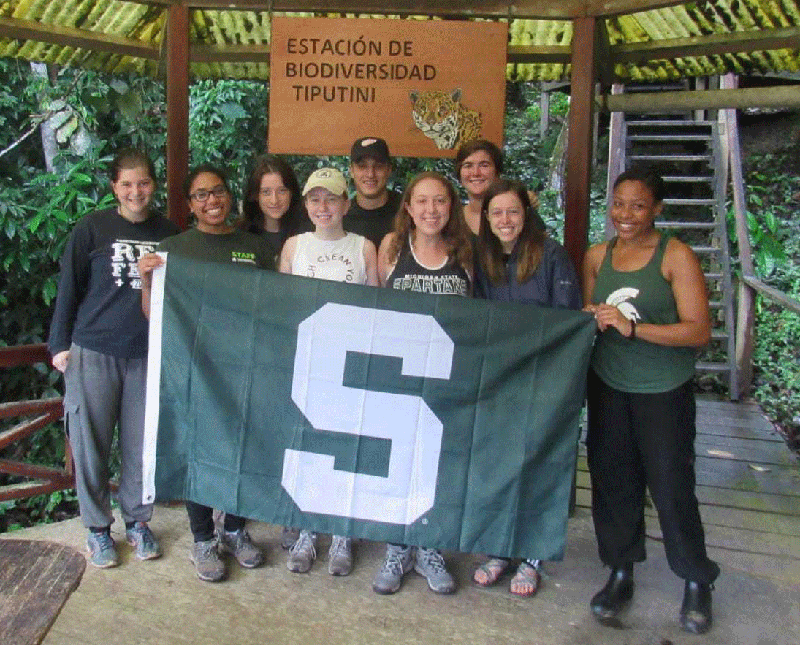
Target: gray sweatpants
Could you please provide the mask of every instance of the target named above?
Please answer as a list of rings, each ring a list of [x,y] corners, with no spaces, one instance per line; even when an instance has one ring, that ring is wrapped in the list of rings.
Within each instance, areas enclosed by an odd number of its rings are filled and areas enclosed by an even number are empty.
[[[118,423],[121,470],[118,497],[124,522],[148,521],[152,514],[152,504],[142,504],[142,449],[144,422],[146,372],[147,358],[123,359],[86,349],[73,344],[70,349],[69,361],[65,374],[65,421],[73,454],[77,492],[82,522],[87,528],[109,526],[113,521],[110,502],[109,463],[114,430]]]

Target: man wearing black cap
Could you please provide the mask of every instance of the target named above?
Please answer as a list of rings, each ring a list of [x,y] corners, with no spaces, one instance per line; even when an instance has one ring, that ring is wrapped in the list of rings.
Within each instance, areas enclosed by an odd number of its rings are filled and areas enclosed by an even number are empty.
[[[401,202],[401,195],[387,189],[387,183],[393,169],[388,147],[384,140],[376,137],[365,137],[359,139],[353,144],[350,157],[351,161],[350,169],[356,189],[356,195],[343,221],[345,231],[362,235],[373,242],[378,249],[384,236],[392,230],[393,220]]]

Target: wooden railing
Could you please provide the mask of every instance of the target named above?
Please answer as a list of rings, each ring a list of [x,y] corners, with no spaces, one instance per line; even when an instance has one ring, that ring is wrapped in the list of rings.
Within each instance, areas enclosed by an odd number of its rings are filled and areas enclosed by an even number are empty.
[[[0,501],[30,497],[34,495],[50,493],[74,487],[71,454],[67,441],[65,448],[65,467],[61,469],[8,459],[0,459],[0,472],[32,480],[25,482],[0,486]],[[31,417],[0,433],[0,451],[16,442],[23,440],[42,428],[60,419],[63,415],[63,399],[59,397],[45,399],[0,403],[0,419]],[[45,362],[49,363],[50,357],[44,344],[0,348],[0,369]]]
[[[746,394],[752,386],[756,294],[759,293],[773,302],[800,315],[800,303],[788,295],[762,282],[755,274],[755,267],[747,222],[747,213],[743,172],[736,110],[721,110],[720,118],[725,124],[730,176],[733,193],[733,205],[735,232],[739,248],[739,256],[742,272],[739,286],[736,343],[736,355],[740,382],[739,393]],[[721,77],[721,87],[725,89],[735,89],[738,84],[737,77],[731,74]]]

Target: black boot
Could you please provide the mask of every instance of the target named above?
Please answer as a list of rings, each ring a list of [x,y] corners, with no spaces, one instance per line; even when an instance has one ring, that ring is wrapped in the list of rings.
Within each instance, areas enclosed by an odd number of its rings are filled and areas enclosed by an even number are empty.
[[[595,617],[602,622],[614,618],[632,598],[634,589],[633,576],[633,565],[629,564],[619,568],[613,568],[608,581],[604,587],[592,598],[590,608]]]
[[[680,612],[680,622],[683,630],[696,634],[703,634],[710,630],[712,623],[712,584],[686,581],[683,601]]]

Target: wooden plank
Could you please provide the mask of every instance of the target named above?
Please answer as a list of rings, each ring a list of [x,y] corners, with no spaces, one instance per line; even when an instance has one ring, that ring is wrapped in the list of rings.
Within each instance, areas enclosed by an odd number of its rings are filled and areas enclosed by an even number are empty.
[[[721,459],[730,459],[750,463],[797,467],[797,459],[789,449],[773,442],[763,442],[756,440],[741,439],[730,437],[716,437],[699,437],[695,442],[695,451],[698,456],[706,456]],[[716,454],[712,451],[720,453],[729,453],[733,457],[727,457],[723,454]]]
[[[724,527],[706,523],[704,527],[707,548],[721,548],[727,550],[774,556],[788,560],[800,560],[800,541],[793,536],[779,535],[770,534],[766,540],[763,532],[749,530],[738,528]],[[647,530],[647,536],[663,541],[663,534],[658,523],[650,521]]]
[[[696,495],[701,505],[712,505],[720,507],[727,507],[796,517],[800,525],[800,500],[793,496],[758,493],[699,485],[696,488]],[[591,486],[588,472],[578,471],[576,478],[576,485],[581,488],[589,490]]]
[[[98,32],[61,26],[54,24],[0,17],[0,30],[5,37],[53,44],[64,47],[73,47],[95,52],[102,52],[118,55],[125,55],[152,60],[159,60],[159,47],[142,41]]]
[[[85,558],[72,548],[47,542],[15,540],[0,540],[0,562],[4,563],[0,570],[0,641],[5,645],[29,645],[40,643],[59,613],[65,601],[78,585],[86,566]]]
[[[761,295],[791,311],[800,314],[800,302],[785,293],[766,284],[759,280],[755,276],[749,275],[743,275],[741,280],[761,294]]]
[[[18,424],[4,432],[0,433],[0,450],[12,443],[27,436],[57,420],[61,417],[61,414],[49,413],[37,417]]]
[[[796,49],[800,47],[800,27],[785,27],[774,29],[766,29],[755,31],[737,31],[671,39],[653,40],[645,42],[619,44],[611,49],[615,63],[641,63],[654,60],[670,60],[683,57],[699,57],[738,53],[781,49],[785,48]]]
[[[795,516],[786,516],[764,512],[707,505],[701,505],[700,509],[704,527],[708,530],[713,526],[734,529],[742,529],[761,534],[764,541],[772,540],[774,536],[785,536],[795,540],[800,536],[800,522]],[[578,506],[590,508],[591,494],[588,489],[578,488],[576,494]],[[645,515],[649,525],[657,525],[658,521],[657,514],[654,508],[645,508]]]
[[[748,463],[731,460],[698,456],[696,462],[696,480],[698,485],[703,485],[742,491],[780,495],[788,495],[800,499],[800,471],[797,467],[765,466],[771,469],[767,472],[759,472],[750,467]],[[578,455],[578,470],[588,471],[585,455]]]
[[[45,344],[33,344],[20,346],[4,347],[0,348],[0,367],[13,367],[21,365],[27,365],[41,362],[50,363],[50,354]],[[0,29],[2,29],[2,19],[0,19]]]
[[[644,113],[656,111],[663,113],[671,112],[675,113],[699,109],[740,109],[757,107],[766,108],[800,108],[800,85],[774,86],[767,91],[762,88],[744,88],[724,90],[684,91],[669,91],[654,93],[648,93],[613,95],[605,95],[597,97],[597,103],[602,110],[611,112],[620,111],[628,113]]]
[[[9,418],[43,412],[59,412],[63,413],[63,397],[53,397],[51,398],[35,400],[0,403],[0,418]]]

